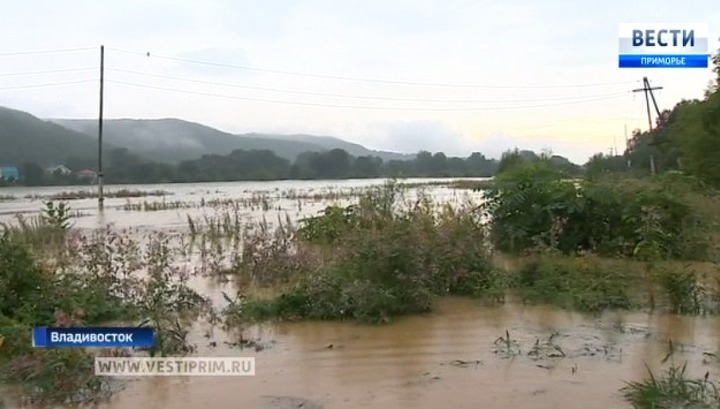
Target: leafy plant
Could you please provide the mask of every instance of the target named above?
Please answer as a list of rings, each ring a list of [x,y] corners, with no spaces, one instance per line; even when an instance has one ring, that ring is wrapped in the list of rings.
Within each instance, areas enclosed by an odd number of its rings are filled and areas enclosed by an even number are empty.
[[[566,255],[586,251],[608,256],[633,256],[657,259],[699,257],[704,256],[693,251],[703,240],[696,232],[698,226],[692,223],[693,214],[684,196],[678,196],[661,183],[627,179],[595,179],[575,182],[564,178],[563,174],[545,162],[539,161],[517,166],[498,176],[496,186],[489,190],[484,208],[490,221],[492,242],[498,250],[518,254],[539,246],[555,249]]]
[[[44,203],[45,207],[43,210],[43,218],[48,225],[55,228],[63,230],[67,230],[70,226],[71,214],[71,210],[67,202],[61,202],[56,205],[54,201],[48,201]]]

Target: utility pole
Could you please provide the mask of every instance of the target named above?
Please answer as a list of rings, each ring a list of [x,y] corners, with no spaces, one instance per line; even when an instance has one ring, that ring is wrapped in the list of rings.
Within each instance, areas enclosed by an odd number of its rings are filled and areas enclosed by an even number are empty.
[[[104,208],[103,177],[103,160],[102,162],[103,154],[103,112],[104,90],[104,46],[101,45],[100,50],[100,84],[99,107],[98,138],[98,203],[99,209],[101,212]]]
[[[660,121],[662,121],[662,117],[653,93],[654,90],[659,90],[664,88],[662,87],[651,87],[647,77],[643,77],[643,88],[635,89],[631,92],[644,92],[645,97],[649,128],[649,132],[652,132],[653,128],[652,123],[652,118],[650,104],[651,97],[655,108],[657,114]],[[651,174],[654,175],[656,171],[655,170],[655,166],[654,157],[651,152],[650,159]]]
[[[613,133],[613,145],[614,155],[612,156],[617,156],[618,152],[617,147],[616,137]]]
[[[629,153],[629,142],[627,132],[627,126],[625,123],[624,128],[624,133],[626,145],[625,149],[626,155],[628,151]],[[631,167],[631,161],[630,157],[628,157],[627,164],[628,169],[632,168]]]

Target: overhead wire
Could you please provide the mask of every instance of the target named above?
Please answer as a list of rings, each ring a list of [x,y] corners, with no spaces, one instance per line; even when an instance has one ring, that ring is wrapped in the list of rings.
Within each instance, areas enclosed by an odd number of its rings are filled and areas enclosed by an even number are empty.
[[[93,70],[97,70],[99,68],[87,67],[85,68],[58,69],[49,70],[35,71],[16,72],[4,73],[0,73],[0,77],[23,76],[39,75],[59,73],[80,72]]]
[[[220,62],[206,61],[170,56],[159,55],[149,52],[144,52],[120,49],[118,48],[108,48],[109,51],[145,56],[149,58],[154,58],[171,61],[240,70],[313,78],[340,80],[357,82],[387,84],[438,87],[467,88],[504,89],[527,89],[532,88],[541,89],[564,88],[577,88],[596,87],[614,85],[627,85],[636,83],[636,81],[631,81],[596,83],[572,84],[525,84],[503,85],[447,83],[419,82],[404,81],[387,79],[363,78],[346,76],[299,72],[293,71],[274,69],[231,64]]]
[[[302,95],[352,99],[375,100],[400,101],[423,102],[454,103],[481,103],[516,102],[535,102],[553,100],[563,100],[577,98],[565,96],[560,97],[552,96],[530,99],[516,99],[512,100],[504,99],[496,99],[492,100],[484,99],[449,99],[427,98],[389,97],[383,96],[355,95],[296,90],[231,83],[211,81],[143,72],[132,70],[112,68],[107,68],[108,71],[124,73],[155,78],[160,78],[202,84],[238,88],[243,89]],[[603,94],[598,94],[581,96],[590,98],[616,95],[618,93],[607,93]]]
[[[58,49],[44,50],[24,51],[4,52],[0,52],[0,57],[7,56],[32,55],[47,54],[51,54],[64,53],[85,51],[94,50],[98,49],[95,47],[84,47],[82,48],[76,48]]]
[[[94,82],[98,81],[89,79],[87,80],[82,80],[62,82],[47,83],[41,84],[22,85],[18,86],[0,87],[0,91],[25,89],[40,88],[60,86]]]
[[[616,99],[623,96],[628,96],[627,92],[607,95],[603,97],[589,98],[552,104],[527,105],[499,107],[447,108],[440,108],[434,107],[430,108],[418,107],[391,107],[369,106],[319,103],[290,101],[259,98],[237,96],[222,94],[162,87],[158,86],[113,80],[109,79],[105,82],[138,88],[188,94],[249,101],[278,104],[302,106],[361,109],[395,111],[431,111],[454,112],[466,112],[490,110],[515,109],[547,107],[568,105],[612,99]]]

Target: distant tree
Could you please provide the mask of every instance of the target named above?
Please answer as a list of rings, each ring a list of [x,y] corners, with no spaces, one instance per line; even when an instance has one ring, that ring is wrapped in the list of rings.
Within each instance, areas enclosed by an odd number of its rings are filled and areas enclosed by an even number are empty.
[[[585,165],[586,171],[586,175],[589,177],[596,177],[607,173],[622,172],[627,171],[627,160],[624,156],[610,155],[606,155],[602,153],[597,153],[591,157]]]
[[[43,185],[46,179],[44,169],[36,163],[32,162],[25,162],[21,167],[21,178],[24,184],[28,186],[36,186]]]
[[[352,172],[354,176],[361,177],[374,177],[379,176],[381,169],[382,164],[382,160],[378,157],[366,156],[360,156],[355,159],[352,165]]]
[[[526,155],[523,155],[516,147],[516,149],[504,152],[502,156],[498,165],[497,172],[499,174],[506,172],[514,168],[516,168],[528,162]]]
[[[434,175],[443,175],[447,171],[448,159],[446,155],[442,152],[436,152],[432,157],[431,167],[430,168],[430,172]]]
[[[326,176],[333,178],[339,178],[346,177],[349,173],[351,161],[349,153],[342,149],[333,149],[320,155],[323,160],[325,167]]]

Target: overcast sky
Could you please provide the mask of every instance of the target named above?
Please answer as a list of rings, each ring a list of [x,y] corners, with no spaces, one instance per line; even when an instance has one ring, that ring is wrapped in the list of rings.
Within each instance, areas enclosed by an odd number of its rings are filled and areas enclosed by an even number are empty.
[[[631,92],[645,75],[657,86],[660,108],[670,108],[681,99],[700,97],[712,77],[709,69],[617,69],[618,24],[634,22],[709,23],[711,52],[718,48],[720,9],[717,0],[670,1],[620,0],[589,1],[557,0],[460,1],[448,0],[287,0],[195,0],[139,1],[26,0],[0,2],[0,105],[25,110],[41,117],[88,118],[97,117],[99,45],[106,45],[106,85],[105,114],[107,118],[152,118],[173,117],[198,122],[233,133],[252,132],[306,133],[336,136],[377,149],[413,152],[423,149],[464,156],[477,150],[492,156],[515,146],[532,149],[548,149],[582,163],[594,152],[624,147],[624,129],[647,128],[644,98]],[[11,53],[86,48],[79,51],[31,54]],[[214,63],[199,64],[177,59]]]

